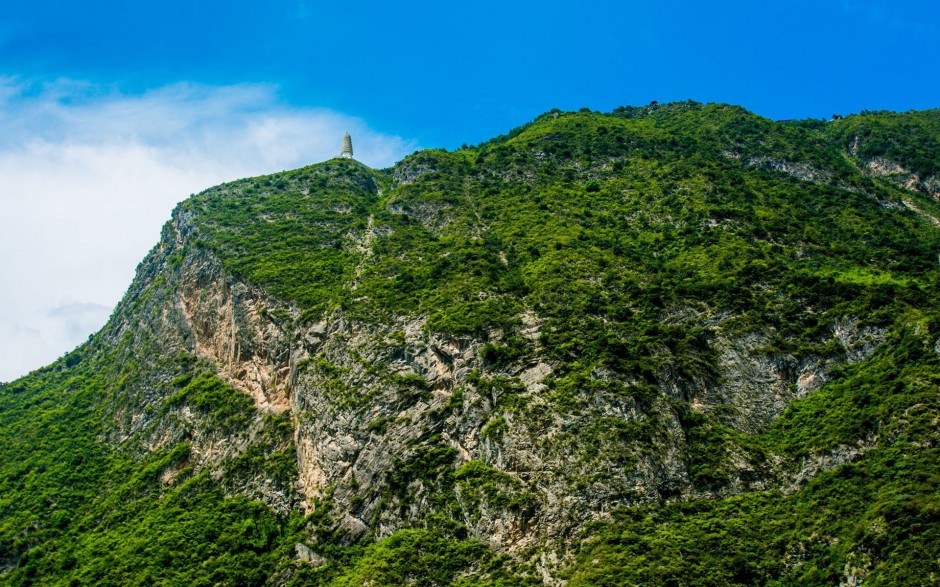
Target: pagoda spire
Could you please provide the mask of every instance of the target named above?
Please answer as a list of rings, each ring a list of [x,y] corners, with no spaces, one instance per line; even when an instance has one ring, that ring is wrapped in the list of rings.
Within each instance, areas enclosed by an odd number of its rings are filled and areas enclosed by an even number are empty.
[[[353,159],[353,152],[351,138],[348,132],[346,132],[343,137],[342,146],[340,157],[344,158]]]

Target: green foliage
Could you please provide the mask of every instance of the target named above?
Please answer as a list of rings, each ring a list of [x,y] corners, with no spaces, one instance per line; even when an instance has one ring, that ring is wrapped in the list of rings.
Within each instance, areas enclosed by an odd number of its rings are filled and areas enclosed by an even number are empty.
[[[377,587],[396,587],[402,585],[413,585],[421,587],[451,586],[458,587],[478,586],[483,587],[537,585],[533,579],[526,580],[513,575],[507,568],[506,559],[494,556],[491,550],[483,543],[473,540],[461,540],[437,530],[414,529],[399,531],[388,539],[370,546],[352,569],[327,584],[331,587],[357,587],[363,585],[373,585]]]
[[[0,399],[0,558],[5,568],[0,583],[7,585],[57,584],[66,585],[263,585],[283,558],[296,530],[290,519],[278,517],[266,505],[241,498],[227,498],[206,473],[193,475],[189,443],[183,442],[150,452],[137,461],[100,440],[107,425],[108,400],[116,397],[112,381],[127,381],[119,376],[112,358],[106,354],[96,360],[64,361],[1,389]],[[178,392],[168,400],[167,406],[189,405],[204,413],[210,423],[226,429],[244,422],[252,403],[210,374],[177,378]],[[75,353],[90,354],[88,346]],[[288,474],[293,479],[293,457]]]
[[[849,316],[865,326],[904,330],[900,315],[935,306],[940,232],[923,216],[897,205],[904,197],[926,212],[940,217],[940,206],[866,174],[871,157],[890,158],[924,177],[937,173],[936,113],[869,113],[828,123],[813,121],[775,123],[733,106],[687,102],[616,110],[609,114],[554,111],[489,142],[453,153],[428,150],[405,159],[392,177],[334,162],[279,177],[295,188],[265,191],[257,179],[200,196],[196,221],[209,244],[233,269],[308,308],[307,319],[338,306],[352,318],[389,323],[397,315],[425,315],[429,331],[483,338],[483,371],[467,380],[494,408],[481,435],[497,443],[509,429],[506,414],[528,414],[519,382],[500,374],[523,366],[537,346],[554,367],[544,395],[558,413],[584,414],[604,397],[630,403],[644,413],[657,412],[664,377],[677,383],[680,394],[667,402],[682,431],[677,441],[694,488],[723,492],[744,459],[759,472],[771,455],[786,455],[793,467],[803,458],[879,435],[906,404],[883,394],[897,384],[899,354],[880,355],[863,366],[833,370],[834,382],[799,402],[767,430],[752,436],[729,428],[721,411],[692,411],[684,390],[721,385],[717,340],[757,333],[768,336],[767,356],[845,361],[847,351],[833,333],[837,321]],[[758,584],[784,577],[780,561],[795,555],[771,539],[787,518],[782,512],[800,500],[812,501],[804,489],[790,496],[764,495],[643,510],[645,518],[601,532],[625,532],[622,544],[611,538],[609,554],[620,562],[590,571],[595,552],[586,548],[574,584],[645,583],[714,584]],[[455,473],[453,452],[428,440],[390,475],[388,499],[404,508],[414,487],[430,486],[439,511],[455,512],[454,488],[470,501],[523,505],[525,494],[478,463]],[[615,462],[627,470],[655,445],[664,422],[642,417],[629,421],[601,417],[563,431],[556,441],[571,447],[574,463],[588,471],[599,462]],[[835,557],[801,579],[824,584],[848,558],[816,541],[812,555]],[[526,311],[538,316],[540,337],[536,343],[522,335]],[[391,380],[405,395],[426,393],[421,380]],[[331,276],[290,271],[302,259],[312,267],[330,266]],[[336,397],[355,397],[354,390],[333,389],[328,366],[315,365]],[[369,428],[382,434],[393,420],[379,416]],[[357,213],[336,216],[338,197]],[[586,491],[596,479],[588,476],[574,483]],[[681,540],[670,529],[687,519]],[[921,365],[926,358],[912,353],[908,363]],[[853,520],[864,513],[839,509]]]
[[[498,330],[509,336],[486,347],[486,359],[497,368],[525,357],[527,343],[518,337],[521,315],[528,307],[544,320],[543,343],[557,360],[598,361],[647,378],[671,363],[687,378],[714,379],[710,331],[661,321],[663,311],[706,302],[708,312],[739,314],[750,330],[779,329],[781,343],[817,340],[836,315],[876,315],[883,301],[918,289],[935,270],[940,236],[911,211],[881,205],[899,199],[895,188],[871,180],[845,158],[834,126],[779,124],[732,106],[684,103],[615,111],[611,114],[551,112],[495,141],[457,152],[429,151],[413,155],[400,164],[406,183],[392,184],[389,176],[347,161],[334,161],[297,171],[220,186],[188,201],[204,241],[233,271],[303,305],[309,320],[338,305],[355,318],[383,321],[400,314],[426,314],[428,330],[485,337]],[[818,171],[824,181],[804,181],[765,165],[762,161],[798,162]],[[927,113],[909,116],[913,122],[934,119]],[[931,211],[933,205],[920,198],[917,204]]]
[[[528,353],[527,342],[517,336],[515,336],[501,344],[486,343],[482,350],[481,355],[485,363],[497,369],[507,367],[525,357]]]
[[[451,491],[453,484],[454,465],[458,451],[448,446],[444,446],[434,443],[435,437],[428,444],[419,448],[416,454],[406,461],[397,460],[386,480],[388,494],[398,499],[400,509],[404,510],[414,497],[412,490],[414,484],[420,483],[436,489],[434,497],[441,507],[452,500]]]
[[[863,364],[843,367],[840,379],[801,401],[791,405],[787,411],[766,433],[767,438],[780,450],[795,457],[802,457],[811,452],[829,450],[884,434],[894,434],[900,415],[912,410],[934,405],[936,401],[936,384],[940,383],[937,352],[929,346],[928,333],[940,333],[940,318],[932,312],[912,311],[901,317],[900,326],[892,334],[882,351]]]
[[[924,178],[940,173],[940,109],[916,112],[899,113],[889,112],[865,112],[840,119],[830,124],[825,133],[847,150],[852,150],[862,161],[882,157],[899,164]]]
[[[534,502],[533,496],[526,491],[520,481],[514,477],[475,460],[470,460],[457,470],[454,477],[462,499],[477,504],[483,501],[488,509],[495,508],[503,510],[517,511],[529,509],[533,506]]]
[[[77,543],[68,555],[74,560],[75,568],[68,574],[73,582],[115,585],[159,583],[171,584],[212,585],[222,583],[234,585],[262,585],[284,553],[284,523],[262,504],[241,499],[226,499],[215,484],[203,475],[189,480],[162,496],[148,496],[120,506],[109,514],[98,528],[90,527],[76,537]]]
[[[537,500],[520,479],[475,460],[458,467],[458,452],[442,439],[441,421],[465,409],[465,391],[475,390],[487,405],[482,440],[498,445],[515,426],[541,423],[539,410],[571,419],[553,440],[570,453],[574,492],[591,492],[604,476],[626,474],[656,446],[673,445],[696,494],[716,497],[685,501],[687,488],[660,488],[664,501],[615,511],[613,521],[588,527],[567,577],[572,585],[833,585],[857,568],[868,585],[921,584],[940,574],[936,429],[940,375],[937,352],[940,232],[929,217],[940,217],[940,203],[868,172],[871,159],[885,158],[926,179],[940,173],[939,113],[866,113],[833,121],[773,122],[731,105],[683,103],[618,108],[611,113],[553,111],[477,147],[415,153],[392,170],[375,171],[347,159],[217,186],[182,203],[177,213],[192,223],[194,246],[165,258],[171,274],[205,251],[215,255],[230,273],[300,307],[302,324],[341,311],[349,319],[394,326],[391,344],[405,351],[399,317],[425,317],[425,329],[462,343],[470,336],[482,342],[482,364],[388,470],[383,494],[358,486],[353,508],[378,497],[376,517],[391,511],[405,518],[418,501],[436,513],[383,540],[348,543],[326,497],[309,517],[283,515],[236,495],[263,470],[266,482],[288,488],[298,475],[290,421],[267,416],[250,447],[211,475],[195,465],[184,413],[207,434],[238,435],[259,419],[250,398],[224,383],[190,356],[167,356],[142,326],[111,345],[95,340],[31,376],[0,387],[0,584],[263,585],[278,573],[296,585],[521,585],[527,582],[459,523],[496,510],[524,520]],[[810,358],[829,365],[831,380],[763,429],[739,432],[721,409],[693,410],[693,395],[722,386],[722,343],[752,334],[766,339],[766,359],[794,363]],[[366,408],[374,397],[347,383],[349,369],[315,355],[298,366],[336,406]],[[865,362],[839,366],[853,353],[834,332],[846,318],[890,334],[879,352]],[[382,375],[406,406],[433,397],[426,381],[418,375]],[[163,274],[123,302],[127,311],[174,302]],[[552,364],[535,409],[518,376],[534,359]],[[151,419],[178,435],[156,450],[135,435]],[[292,560],[296,543],[312,540],[327,562],[317,568]],[[295,325],[290,313],[277,306],[259,314],[286,332]],[[795,486],[801,468],[836,460],[842,464]],[[379,413],[367,426],[377,436],[395,428],[395,416]],[[788,489],[728,496],[753,482]],[[745,479],[777,466],[781,478]],[[631,418],[613,417],[605,402],[622,406]]]
[[[679,416],[679,420],[685,432],[687,441],[686,450],[691,480],[695,486],[705,489],[721,488],[727,481],[727,468],[732,432],[721,427],[710,421],[706,415],[701,412],[690,409],[687,404],[677,402],[673,405]]]
[[[935,432],[940,410],[937,387],[940,382],[940,361],[935,350],[923,344],[938,332],[937,316],[906,316],[908,323],[874,360],[852,367],[842,380],[793,405],[759,440],[767,447],[793,458],[793,466],[805,465],[808,455],[857,450],[878,436],[884,440],[840,466],[816,476],[791,493],[754,493],[726,499],[657,504],[618,510],[614,522],[589,527],[570,575],[570,585],[838,585],[852,568],[865,575],[865,585],[920,585],[940,572],[940,477],[935,464],[940,455],[935,442],[922,440]]]
[[[202,372],[195,376],[187,374],[173,382],[178,385],[182,385],[181,389],[165,400],[165,409],[177,408],[184,404],[190,405],[204,414],[213,426],[225,431],[233,431],[246,426],[254,410],[253,401],[248,395],[237,391],[210,372]]]
[[[380,177],[351,160],[334,160],[315,168],[309,167],[269,177],[248,179],[216,187],[194,197],[182,204],[183,209],[196,212],[204,245],[220,254],[229,270],[254,282],[268,285],[273,293],[297,301],[310,308],[326,309],[333,300],[331,291],[338,287],[354,268],[354,259],[346,249],[345,234],[363,223],[367,208],[376,201],[376,182]]]

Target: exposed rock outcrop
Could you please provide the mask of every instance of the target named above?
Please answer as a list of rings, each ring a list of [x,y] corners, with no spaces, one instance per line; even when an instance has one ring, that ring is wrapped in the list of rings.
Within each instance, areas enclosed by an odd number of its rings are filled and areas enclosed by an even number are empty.
[[[940,199],[940,177],[931,176],[924,178],[899,164],[885,157],[875,157],[865,162],[867,172],[874,176],[884,178],[898,186],[908,190],[926,193],[937,199]]]
[[[184,409],[159,423],[143,411],[130,416],[122,438],[145,435],[149,450],[189,437],[194,465],[213,468],[242,453],[264,435],[263,414],[290,416],[298,477],[290,487],[255,479],[238,487],[282,510],[300,506],[310,511],[329,499],[336,515],[336,527],[352,541],[369,532],[383,538],[432,512],[436,493],[448,491],[471,534],[507,552],[519,552],[549,540],[557,542],[588,521],[604,519],[613,507],[664,498],[718,495],[775,486],[775,463],[757,463],[744,451],[731,447],[726,459],[730,476],[723,486],[710,489],[694,485],[685,446],[685,431],[669,398],[680,399],[705,412],[720,411],[728,424],[746,433],[760,430],[776,418],[792,400],[807,395],[827,380],[834,357],[788,357],[766,352],[767,337],[757,333],[734,337],[720,336],[724,317],[708,318],[696,312],[680,313],[668,320],[706,321],[715,330],[720,376],[714,380],[687,380],[666,368],[659,379],[658,394],[643,400],[631,396],[638,383],[600,370],[591,376],[600,386],[592,404],[561,413],[551,407],[553,364],[540,350],[540,318],[529,309],[521,317],[521,334],[533,348],[525,361],[494,369],[481,358],[485,339],[429,332],[424,316],[401,316],[379,324],[353,320],[337,309],[315,320],[302,320],[300,309],[228,274],[212,253],[198,246],[188,214],[177,212],[158,246],[141,266],[127,315],[156,326],[150,335],[212,364],[218,376],[251,397],[259,415],[244,429],[226,438],[201,431],[198,415]],[[488,478],[491,493],[481,492],[473,480],[442,484],[434,477],[412,479],[401,494],[394,487],[395,470],[437,449],[451,452],[450,471],[465,466]],[[882,330],[858,327],[854,319],[837,322],[832,334],[844,349],[844,360],[859,361],[870,355],[885,336]],[[595,446],[597,425],[630,431],[621,445]],[[112,323],[113,340],[136,331],[127,322]],[[821,460],[807,469],[807,476],[841,460]],[[321,556],[302,544],[297,556],[312,561]],[[148,403],[154,407],[164,401],[157,392]]]

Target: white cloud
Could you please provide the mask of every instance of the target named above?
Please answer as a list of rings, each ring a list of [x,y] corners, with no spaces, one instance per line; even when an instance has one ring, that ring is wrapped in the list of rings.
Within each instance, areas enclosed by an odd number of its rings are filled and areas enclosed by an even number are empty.
[[[415,148],[411,142],[370,130],[363,121],[324,109],[293,108],[279,103],[273,87],[260,85],[217,87],[177,84],[138,95],[125,95],[106,87],[65,80],[43,85],[0,77],[0,272],[5,287],[0,288],[0,381],[9,380],[50,362],[75,346],[102,325],[132,279],[135,266],[158,240],[160,228],[177,202],[198,191],[224,181],[299,167],[337,155],[344,130],[353,136],[357,159],[373,167],[387,167]]]

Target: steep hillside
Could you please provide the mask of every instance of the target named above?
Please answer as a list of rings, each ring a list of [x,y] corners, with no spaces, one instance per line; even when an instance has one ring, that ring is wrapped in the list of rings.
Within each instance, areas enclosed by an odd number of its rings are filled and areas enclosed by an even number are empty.
[[[600,112],[552,113],[473,149],[417,152],[387,171],[339,159],[293,171],[221,185],[181,202],[106,327],[72,354],[0,390],[0,582],[5,584],[210,585],[599,585],[932,584],[940,573],[937,429],[940,422],[940,264],[940,112],[868,113],[832,121],[773,122],[733,106],[682,103]]]

